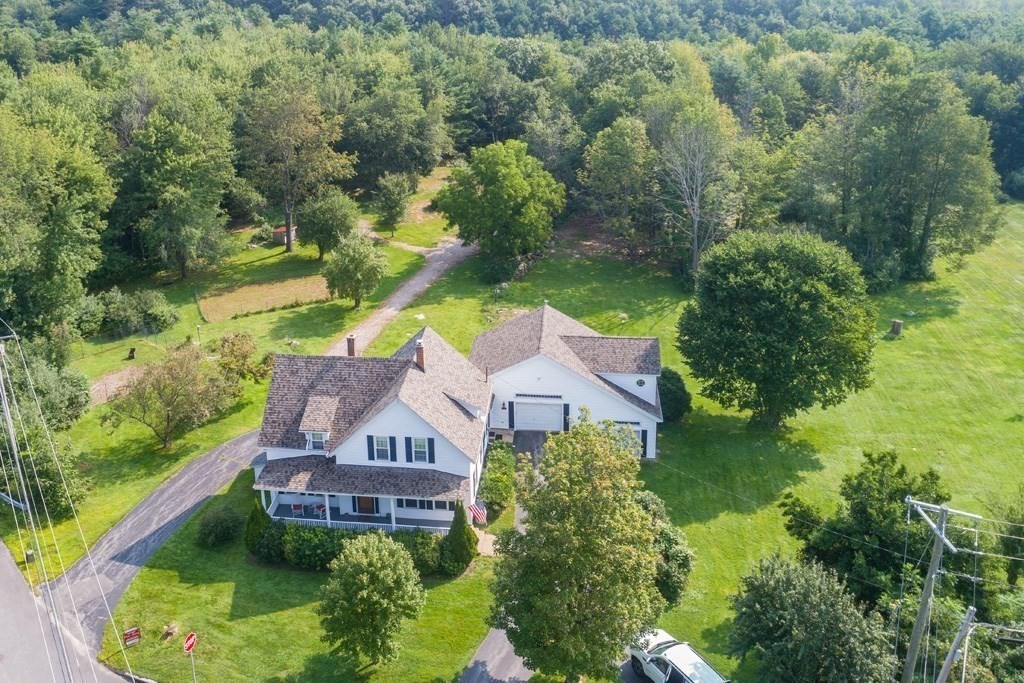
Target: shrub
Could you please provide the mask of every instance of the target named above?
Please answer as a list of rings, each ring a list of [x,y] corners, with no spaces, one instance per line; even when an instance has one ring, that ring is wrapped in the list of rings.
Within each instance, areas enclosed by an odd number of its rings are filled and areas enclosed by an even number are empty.
[[[263,508],[258,497],[253,500],[253,507],[246,521],[245,529],[243,535],[243,542],[248,551],[254,555],[259,555],[260,544],[264,533],[270,525],[272,521],[270,517]]]
[[[178,322],[179,312],[171,306],[163,294],[154,290],[141,290],[132,296],[141,316],[143,326],[150,331],[162,331],[168,329]]]
[[[442,537],[438,534],[419,529],[397,531],[392,534],[392,538],[406,549],[412,558],[415,567],[421,576],[430,576],[438,574],[440,567],[440,548]]]
[[[1024,199],[1024,166],[1010,173],[1006,177],[1003,184],[1005,192],[1012,197],[1019,199]]]
[[[479,497],[486,505],[489,516],[496,517],[514,503],[515,495],[516,461],[514,450],[510,444],[503,442],[495,442],[488,447],[486,465],[482,475],[479,493]]]
[[[98,296],[104,308],[104,314],[102,331],[113,336],[126,336],[142,328],[142,315],[132,298],[122,292],[116,285]]]
[[[211,548],[225,545],[237,539],[243,528],[244,518],[238,511],[227,507],[218,507],[205,511],[199,521],[197,536],[197,543],[201,546]]]
[[[285,561],[294,566],[304,569],[320,571],[326,570],[333,559],[339,555],[346,541],[358,535],[354,531],[307,526],[296,524],[287,524],[283,537],[283,556]]]
[[[477,554],[477,548],[478,538],[468,522],[465,510],[461,501],[457,501],[452,524],[448,534],[440,543],[440,567],[443,573],[449,576],[457,576],[464,572]]]
[[[694,558],[683,531],[670,523],[663,523],[657,528],[654,545],[659,554],[659,559],[655,582],[659,592],[671,608],[680,603],[692,568]]]
[[[663,368],[658,385],[665,423],[675,422],[681,419],[688,413],[692,411],[692,398],[681,375],[675,370],[671,368]]]
[[[271,564],[280,564],[286,561],[284,550],[284,537],[288,526],[282,521],[271,521],[259,536],[254,553],[261,561]]]
[[[264,244],[270,242],[273,238],[273,229],[269,224],[263,223],[254,232],[250,239],[250,244]]]
[[[91,337],[99,333],[103,325],[105,314],[105,308],[100,297],[93,295],[85,295],[80,303],[77,315],[77,326],[80,332],[83,337]]]

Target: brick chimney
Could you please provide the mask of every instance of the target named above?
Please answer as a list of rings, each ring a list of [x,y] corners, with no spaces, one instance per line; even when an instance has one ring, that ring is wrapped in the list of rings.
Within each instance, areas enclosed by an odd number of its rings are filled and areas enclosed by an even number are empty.
[[[356,340],[355,335],[351,334],[347,336],[346,340],[347,356],[352,357],[356,357]]]
[[[417,340],[415,347],[415,363],[420,369],[425,371],[425,359],[424,346],[422,340]]]

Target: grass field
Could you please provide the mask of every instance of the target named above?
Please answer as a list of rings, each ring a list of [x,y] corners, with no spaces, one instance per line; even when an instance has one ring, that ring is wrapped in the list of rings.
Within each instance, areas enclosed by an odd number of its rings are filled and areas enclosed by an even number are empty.
[[[420,618],[405,625],[399,659],[379,667],[370,667],[335,654],[320,639],[319,619],[313,612],[318,590],[327,574],[265,567],[249,563],[240,540],[224,548],[207,550],[194,545],[198,514],[177,531],[144,567],[117,607],[115,618],[118,626],[139,625],[144,635],[141,643],[128,651],[134,672],[163,681],[187,680],[189,663],[181,648],[183,636],[193,629],[199,636],[194,656],[199,680],[309,681],[454,681],[488,631],[483,621],[489,608],[488,584],[492,576],[493,559],[480,557],[462,577],[454,580],[427,579],[428,601]],[[249,470],[206,506],[230,505],[247,514],[252,504],[252,474]],[[107,627],[101,659],[123,669],[115,628]],[[160,639],[165,626],[174,623],[180,628],[176,637]]]
[[[76,349],[74,365],[93,380],[105,374],[125,369],[129,347],[137,348],[136,365],[158,359],[167,346],[179,343],[188,337],[206,342],[232,331],[251,331],[257,339],[260,352],[289,349],[299,353],[315,353],[321,350],[344,329],[360,321],[403,280],[418,270],[424,262],[420,255],[386,245],[381,246],[388,257],[389,274],[375,293],[366,299],[361,309],[353,311],[350,300],[338,300],[232,318],[235,313],[258,311],[277,306],[288,306],[295,302],[321,299],[326,295],[315,248],[297,246],[292,254],[285,254],[283,246],[261,246],[254,249],[241,248],[247,240],[247,232],[231,236],[239,251],[215,268],[198,273],[184,281],[156,279],[155,283],[180,314],[179,322],[169,330],[153,335],[115,340],[90,339]]]
[[[736,590],[739,577],[766,553],[794,548],[784,529],[776,501],[788,490],[824,506],[835,504],[840,477],[858,468],[861,451],[894,447],[915,471],[933,465],[954,490],[954,506],[984,513],[995,499],[1013,493],[1022,482],[1020,447],[1024,433],[1024,205],[1010,206],[1000,238],[955,271],[942,267],[936,281],[907,285],[876,299],[880,340],[893,317],[905,320],[902,338],[877,343],[873,386],[834,409],[813,411],[792,421],[787,430],[772,436],[748,430],[745,416],[724,409],[697,395],[694,413],[682,424],[661,429],[658,462],[644,464],[643,479],[668,502],[673,519],[685,530],[698,556],[685,604],[665,615],[660,624],[680,639],[692,641],[712,662],[738,681],[756,680],[752,673],[724,655],[729,623],[728,596]],[[538,306],[545,301],[606,334],[659,336],[664,364],[688,373],[674,342],[675,325],[686,298],[669,276],[645,266],[632,266],[600,257],[574,257],[563,254],[540,262],[524,281],[513,284],[502,298],[494,302],[491,288],[479,283],[477,262],[468,262],[434,285],[416,304],[407,308],[368,351],[372,354],[390,353],[423,324],[432,326],[465,354],[476,334],[522,309]]]
[[[421,179],[417,191],[412,197],[405,221],[397,226],[394,235],[388,230],[376,230],[382,236],[403,243],[423,247],[434,247],[449,233],[444,230],[448,222],[436,213],[429,210],[429,205],[437,191],[446,181],[451,170],[447,167],[438,167],[428,176]],[[375,223],[375,216],[368,212],[364,217]]]

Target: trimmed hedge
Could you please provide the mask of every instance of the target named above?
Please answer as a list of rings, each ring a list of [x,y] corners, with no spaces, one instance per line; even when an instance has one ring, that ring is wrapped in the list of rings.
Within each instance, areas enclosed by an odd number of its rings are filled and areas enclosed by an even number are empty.
[[[345,542],[355,537],[357,533],[353,531],[315,526],[306,526],[298,524],[284,524],[285,528],[283,536],[283,555],[287,563],[303,569],[322,571],[327,570],[331,561],[339,555]]]
[[[421,576],[430,576],[438,574],[440,570],[440,548],[442,540],[442,535],[421,529],[416,530],[403,530],[392,533],[391,537],[408,551],[413,561],[415,567]]]
[[[490,519],[495,519],[506,509],[514,504],[516,479],[516,457],[512,445],[506,442],[500,442],[496,441],[489,446],[480,486],[479,497],[485,504]]]

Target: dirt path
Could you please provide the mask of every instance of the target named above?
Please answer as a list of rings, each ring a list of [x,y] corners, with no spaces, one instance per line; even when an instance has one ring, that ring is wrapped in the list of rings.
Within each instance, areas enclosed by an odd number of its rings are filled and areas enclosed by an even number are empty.
[[[357,353],[362,353],[379,335],[386,325],[393,321],[402,310],[419,296],[433,283],[441,277],[449,270],[479,251],[475,245],[465,245],[454,238],[447,238],[437,247],[429,249],[390,241],[392,245],[425,254],[426,263],[422,269],[405,281],[365,319],[349,332],[356,337]],[[339,338],[323,355],[346,355],[346,338]]]
[[[126,386],[130,381],[138,376],[143,370],[142,366],[137,365],[125,368],[121,370],[104,375],[90,387],[91,400],[89,404],[93,406],[102,404],[114,398],[122,387]]]

